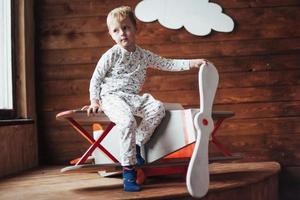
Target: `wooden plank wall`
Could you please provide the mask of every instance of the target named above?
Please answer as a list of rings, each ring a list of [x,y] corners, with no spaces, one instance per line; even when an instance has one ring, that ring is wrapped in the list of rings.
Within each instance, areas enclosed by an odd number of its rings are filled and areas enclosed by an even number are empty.
[[[38,148],[36,118],[35,95],[35,82],[34,49],[35,43],[33,42],[34,34],[34,0],[29,0],[25,1],[21,0],[15,0],[13,5],[14,13],[14,53],[15,63],[14,67],[15,73],[15,89],[16,111],[16,115],[19,119],[0,121],[0,158],[1,162],[0,169],[0,177],[6,176],[18,173],[38,166]]]
[[[216,96],[214,109],[219,110],[231,110],[237,113],[235,117],[225,122],[219,133],[219,139],[223,142],[234,152],[245,152],[245,160],[251,161],[272,160],[278,161],[285,167],[300,165],[300,126],[300,58],[300,4],[299,0],[272,1],[266,0],[252,0],[246,1],[226,0],[213,0],[223,7],[225,12],[235,20],[235,30],[231,33],[221,33],[213,32],[209,36],[201,37],[193,36],[183,29],[177,30],[169,30],[156,23],[138,23],[139,30],[137,39],[140,46],[166,57],[177,58],[205,58],[211,60],[217,67],[220,73],[220,84]],[[127,0],[123,1],[115,0],[43,0],[37,2],[37,18],[39,50],[38,69],[38,92],[41,146],[41,153],[50,163],[62,163],[77,156],[89,146],[65,124],[55,121],[56,113],[68,109],[78,108],[88,103],[88,84],[95,65],[98,59],[113,43],[107,32],[105,21],[107,13],[118,5],[130,5],[134,7],[138,2],[137,0]],[[198,97],[196,70],[178,73],[174,73],[148,70],[148,78],[143,90],[166,102],[181,102],[185,107],[198,106],[199,102]]]
[[[36,134],[36,128],[34,124],[28,124],[24,125],[18,125],[4,126],[0,126],[0,135],[2,139],[0,141],[1,152],[0,153],[0,158],[2,162],[0,166],[0,177],[1,177],[21,172],[22,171],[30,169],[38,165],[37,145]]]

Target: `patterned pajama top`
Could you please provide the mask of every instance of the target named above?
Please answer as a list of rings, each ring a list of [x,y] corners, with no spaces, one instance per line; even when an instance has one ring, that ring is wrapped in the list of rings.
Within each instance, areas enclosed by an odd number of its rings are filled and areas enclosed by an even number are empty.
[[[115,44],[111,49],[104,53],[98,62],[92,77],[89,90],[90,92],[90,100],[100,100],[102,95],[109,94],[114,94],[120,92],[132,94],[138,94],[140,91],[144,82],[146,73],[146,69],[148,66],[162,70],[169,71],[178,71],[189,70],[189,60],[177,59],[169,59],[163,58],[147,50],[145,50],[137,46],[135,52],[130,52],[126,50],[119,45]]]

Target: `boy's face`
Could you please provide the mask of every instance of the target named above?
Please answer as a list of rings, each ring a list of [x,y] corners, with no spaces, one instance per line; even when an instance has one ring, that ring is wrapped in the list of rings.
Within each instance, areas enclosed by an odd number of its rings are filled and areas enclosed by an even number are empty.
[[[128,51],[134,51],[135,49],[135,37],[136,29],[135,27],[129,18],[127,18],[121,22],[119,22],[115,20],[109,25],[109,33],[114,41]]]

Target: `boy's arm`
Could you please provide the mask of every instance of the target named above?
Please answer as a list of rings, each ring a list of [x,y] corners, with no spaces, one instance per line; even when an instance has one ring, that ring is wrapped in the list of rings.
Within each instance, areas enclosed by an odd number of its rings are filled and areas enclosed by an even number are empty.
[[[181,71],[188,70],[190,69],[189,60],[181,59],[167,59],[153,53],[149,51],[145,51],[146,56],[147,60],[149,66],[154,68],[166,71]]]
[[[188,70],[192,68],[199,68],[202,64],[206,64],[207,61],[204,59],[190,59],[192,60],[184,59],[167,59],[157,55],[149,51],[145,51],[145,53],[148,59],[148,63],[151,67],[167,71],[179,71]]]
[[[111,52],[106,52],[106,53],[102,55],[97,64],[93,73],[92,77],[90,81],[89,91],[90,95],[90,99],[91,101],[95,99],[96,100],[100,100],[101,85],[108,71],[112,65],[112,61],[111,63],[112,57]]]
[[[98,112],[101,108],[100,94],[101,92],[101,85],[105,76],[111,65],[109,57],[107,55],[103,55],[98,62],[95,69],[91,79],[89,88],[90,98],[90,105],[87,109],[87,114],[90,115],[90,113],[94,113]]]

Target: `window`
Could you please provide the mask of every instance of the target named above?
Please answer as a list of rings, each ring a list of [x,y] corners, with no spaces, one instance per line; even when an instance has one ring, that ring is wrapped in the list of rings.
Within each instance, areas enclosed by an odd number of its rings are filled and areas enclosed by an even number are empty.
[[[12,19],[12,6],[10,0],[6,0],[4,1],[0,1],[0,26],[2,30],[0,33],[0,119],[8,119],[14,117],[14,107],[13,96],[14,98],[13,91],[13,60],[12,56],[13,42]]]

